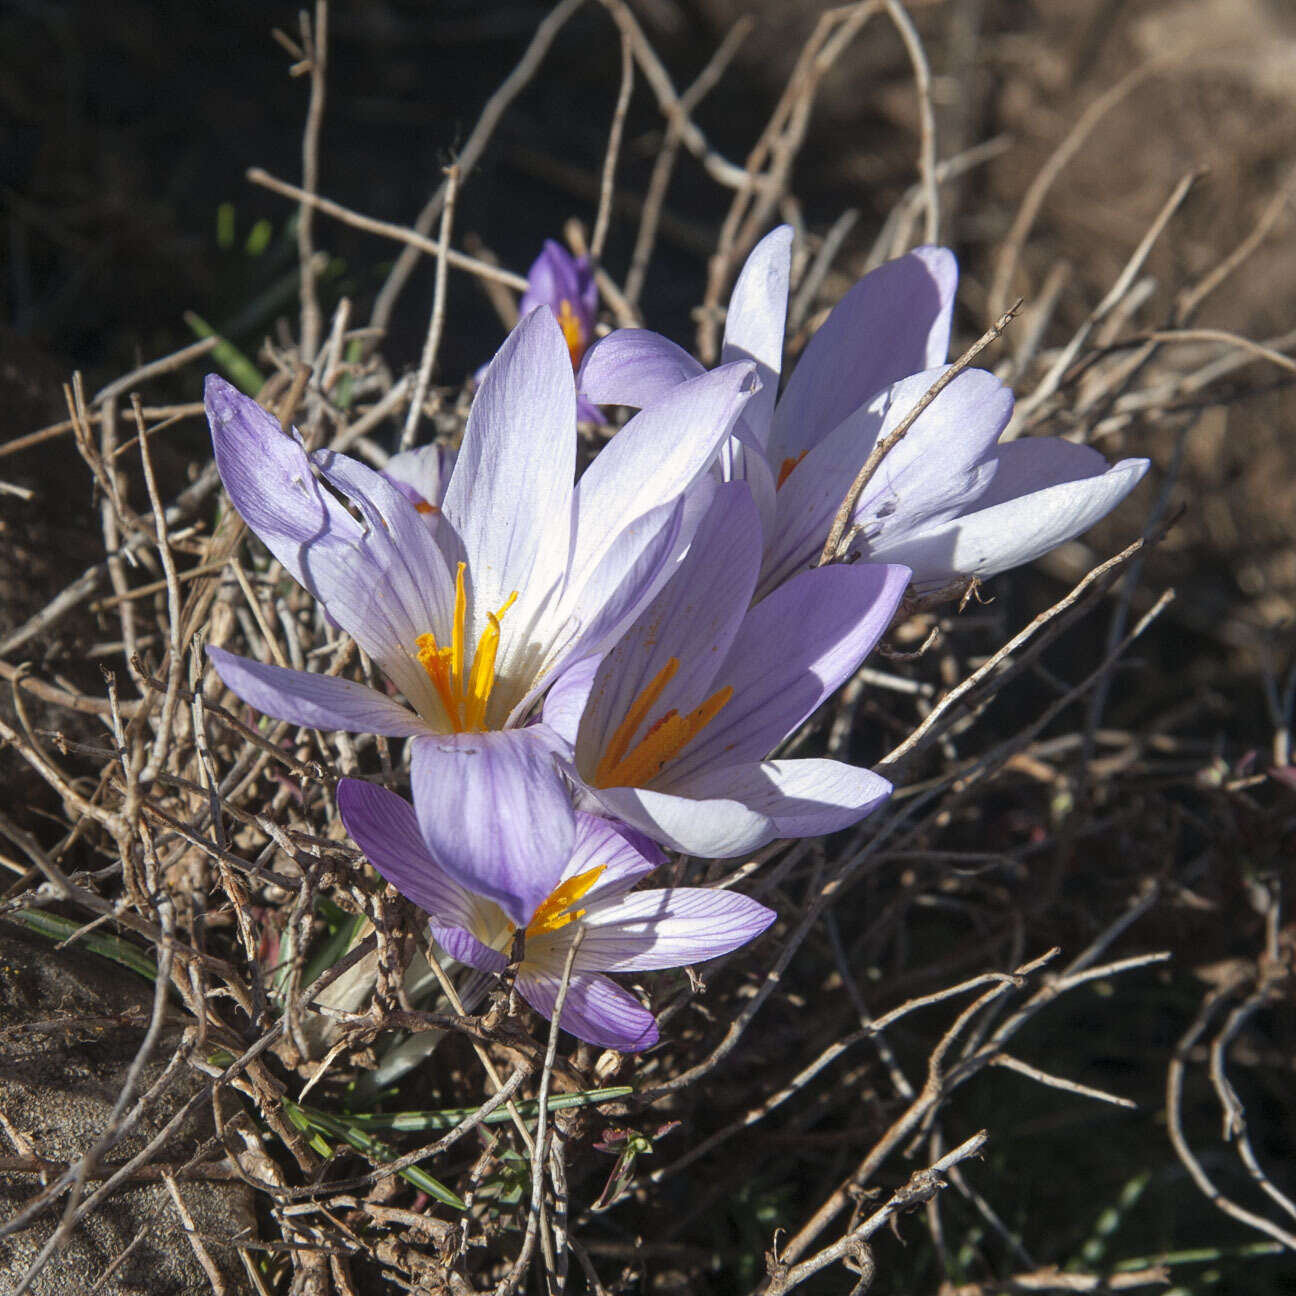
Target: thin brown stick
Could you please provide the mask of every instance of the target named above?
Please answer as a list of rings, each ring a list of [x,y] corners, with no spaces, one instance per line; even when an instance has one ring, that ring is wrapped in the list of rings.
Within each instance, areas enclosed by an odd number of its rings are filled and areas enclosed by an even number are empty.
[[[621,56],[621,78],[601,174],[599,203],[589,250],[590,259],[596,263],[601,262],[611,219],[616,171],[624,127],[634,83],[634,63],[632,47],[628,34],[623,31],[620,38]]]
[[[326,198],[310,194],[295,186],[274,177],[260,168],[253,167],[246,172],[246,178],[251,182],[316,209],[355,228],[400,242],[433,256],[438,254],[438,243],[412,229],[364,216]],[[448,248],[444,258],[449,265],[504,284],[519,291],[525,291],[527,284],[525,277]]]
[[[328,28],[328,0],[315,0],[313,25],[303,11],[301,15],[302,43],[309,69],[310,93],[302,144],[302,190],[313,198],[319,187],[319,150],[326,91]],[[300,324],[300,356],[307,365],[313,364],[319,346],[322,327],[322,316],[318,295],[313,232],[314,208],[310,201],[302,199],[298,216],[297,235],[301,315]]]
[[[400,450],[407,450],[413,446],[417,436],[418,424],[440,343],[444,325],[447,275],[447,257],[459,180],[459,169],[453,165],[446,172],[446,196],[442,211],[437,250],[432,314],[415,384],[400,442]]]

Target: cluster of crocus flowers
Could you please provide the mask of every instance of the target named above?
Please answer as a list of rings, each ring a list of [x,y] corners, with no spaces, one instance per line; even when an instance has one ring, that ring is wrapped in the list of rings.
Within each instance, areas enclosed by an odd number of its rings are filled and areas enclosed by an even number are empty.
[[[380,473],[333,451],[310,451],[254,401],[212,376],[206,394],[218,468],[234,506],[275,557],[387,676],[398,698],[349,680],[258,663],[211,645],[209,655],[226,686],[261,712],[299,725],[408,738],[412,802],[362,780],[342,780],[337,797],[343,822],[379,873],[428,914],[434,938],[456,959],[486,972],[512,972],[519,995],[551,1016],[568,954],[575,948],[561,1025],[583,1040],[620,1049],[645,1048],[658,1038],[651,1013],[604,974],[685,965],[725,954],[766,929],[774,914],[746,896],[701,888],[636,889],[667,848],[706,858],[737,857],[778,838],[827,834],[860,821],[891,792],[873,772],[823,757],[781,758],[777,750],[863,662],[906,596],[1004,570],[1077,533],[1116,503],[1146,470],[1140,459],[1110,467],[1088,448],[1055,441],[998,442],[1012,412],[1012,395],[985,371],[959,373],[882,462],[854,508],[861,561],[815,564],[834,513],[861,464],[944,370],[957,271],[949,252],[922,248],[864,278],[816,333],[779,398],[791,233],[780,228],[754,249],[730,300],[723,363],[710,373],[671,342],[640,329],[615,332],[589,349],[597,303],[590,266],[550,243],[532,268],[525,316],[483,374],[457,455],[432,446],[394,456]],[[640,408],[576,479],[577,383],[590,398]]]
[[[906,418],[945,369],[958,267],[948,249],[923,246],[865,275],[840,301],[807,345],[780,396],[778,392],[787,304],[792,230],[784,225],[766,236],[753,250],[736,283],[728,309],[722,356],[727,363],[743,357],[756,362],[762,385],[718,461],[723,477],[747,480],[761,511],[765,545],[756,597],[762,598],[818,558],[846,490],[878,444]],[[1048,437],[999,442],[1013,411],[1012,394],[985,370],[968,369],[955,377],[883,459],[852,510],[858,554],[865,561],[903,564],[913,570],[912,590],[919,595],[951,590],[1030,561],[1085,530],[1124,499],[1147,471],[1147,459],[1128,459],[1111,466],[1091,447]],[[592,347],[581,369],[581,389],[591,401],[641,407],[703,371],[700,364],[671,341],[645,330],[618,330]]]

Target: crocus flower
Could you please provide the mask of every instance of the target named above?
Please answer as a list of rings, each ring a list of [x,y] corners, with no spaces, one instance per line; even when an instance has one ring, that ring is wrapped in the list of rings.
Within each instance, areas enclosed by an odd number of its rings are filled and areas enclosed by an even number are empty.
[[[630,891],[660,861],[642,853],[605,818],[578,813],[572,853],[551,890],[534,906],[505,905],[464,885],[443,868],[424,840],[414,809],[399,796],[369,783],[343,778],[336,792],[343,824],[380,874],[429,915],[432,938],[455,959],[486,972],[503,972],[516,956],[516,990],[540,1013],[551,1020],[572,940],[579,929],[585,933],[575,958],[559,1025],[581,1040],[627,1052],[647,1048],[659,1039],[653,1015],[604,973],[652,970],[694,964],[730,952],[763,932],[776,915],[752,899],[730,891],[688,888]]]
[[[784,335],[792,230],[784,225],[755,247],[735,285],[727,314],[723,360],[749,357],[758,363],[762,386],[720,459],[723,477],[747,479],[762,513],[765,555],[755,596],[762,598],[818,557],[846,491],[878,442],[899,424],[944,370],[957,277],[957,263],[948,249],[923,246],[865,275],[841,300],[807,345],[781,396],[776,399]],[[997,445],[1012,413],[1012,394],[986,371],[968,370],[955,378],[882,461],[854,508],[858,554],[867,561],[905,564],[914,571],[914,593],[935,596],[1034,559],[1095,523],[1131,491],[1149,467],[1146,459],[1126,459],[1112,466],[1090,447],[1056,439],[1032,437]],[[646,330],[620,330],[593,346],[579,378],[586,396],[602,404],[641,406],[702,371],[698,362],[676,345]]]
[[[246,702],[277,718],[312,727],[412,737],[411,776],[424,836],[446,870],[499,902],[534,907],[550,892],[570,853],[575,823],[568,789],[555,764],[565,759],[565,744],[545,725],[527,723],[539,695],[563,667],[608,647],[667,579],[698,518],[685,493],[705,470],[748,396],[753,365],[730,366],[684,386],[625,426],[575,485],[575,379],[563,337],[549,311],[536,310],[516,328],[492,363],[475,401],[434,529],[400,488],[359,462],[326,450],[307,455],[299,436],[282,434],[274,417],[218,377],[208,377],[206,395],[217,464],[234,506],[274,555],[390,678],[410,706],[355,682],[260,664],[213,647],[208,652],[223,681]],[[360,517],[353,516],[333,492],[346,496]]]
[[[528,288],[523,294],[518,308],[524,315],[539,306],[547,306],[557,319],[568,347],[573,369],[578,369],[592,340],[598,305],[598,291],[592,266],[587,256],[574,257],[560,244],[553,240],[545,240],[543,249],[528,271]],[[598,408],[578,393],[577,416],[582,421],[602,422]]]
[[[760,522],[745,483],[722,485],[678,573],[604,658],[573,667],[546,697],[545,721],[572,743],[587,803],[678,850],[710,858],[740,855],[778,837],[811,836],[838,830],[864,817],[890,793],[890,784],[870,771],[829,759],[765,759],[855,670],[890,622],[909,578],[906,567],[865,564],[827,566],[798,574],[753,608],[750,604],[760,561]]]

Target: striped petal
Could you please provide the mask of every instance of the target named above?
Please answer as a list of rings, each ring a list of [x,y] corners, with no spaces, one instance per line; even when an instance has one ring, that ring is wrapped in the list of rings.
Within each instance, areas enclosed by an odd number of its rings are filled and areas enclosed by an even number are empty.
[[[222,681],[244,701],[270,717],[321,730],[379,734],[396,738],[430,733],[429,725],[407,707],[363,684],[337,678],[259,663],[210,645],[207,654]]]
[[[629,1053],[645,1049],[658,1042],[658,1032],[654,1016],[628,992],[598,973],[572,972],[559,1026],[574,1036],[597,1046]],[[546,1019],[552,1019],[561,982],[561,969],[554,971],[524,965],[517,975],[516,986],[519,993]]]
[[[602,905],[590,904],[584,921],[585,935],[577,957],[581,968],[608,971],[648,970],[689,965],[724,955],[758,936],[775,920],[776,912],[736,892],[690,888],[640,891]]]

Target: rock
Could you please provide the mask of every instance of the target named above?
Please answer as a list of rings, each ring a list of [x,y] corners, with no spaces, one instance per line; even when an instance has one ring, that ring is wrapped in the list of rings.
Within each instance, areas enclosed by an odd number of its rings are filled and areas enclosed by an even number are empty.
[[[62,950],[6,921],[0,921],[0,1114],[7,1126],[0,1142],[0,1156],[33,1155],[66,1163],[83,1152],[100,1136],[145,1033],[154,997],[147,982],[116,964],[75,947]],[[85,1217],[61,1251],[51,1257],[28,1290],[35,1296],[72,1296],[84,1293],[198,1296],[214,1289],[187,1236],[168,1187],[162,1182],[127,1182]],[[251,1191],[244,1183],[178,1180],[179,1193],[229,1293],[249,1291],[246,1275],[230,1240],[237,1235],[256,1237]],[[145,1146],[204,1082],[198,1073],[182,1067],[161,1099],[105,1158],[106,1165],[121,1164]],[[0,1290],[12,1291],[53,1233],[67,1198],[65,1194],[22,1232],[0,1239]],[[214,1133],[210,1107],[202,1106],[154,1160],[180,1166]],[[38,1174],[0,1173],[0,1215],[11,1220],[42,1187]],[[173,1030],[164,1033],[144,1070],[137,1093],[145,1091],[163,1071],[179,1038]],[[103,1180],[92,1179],[87,1188],[91,1193]]]

